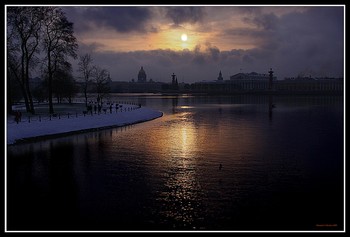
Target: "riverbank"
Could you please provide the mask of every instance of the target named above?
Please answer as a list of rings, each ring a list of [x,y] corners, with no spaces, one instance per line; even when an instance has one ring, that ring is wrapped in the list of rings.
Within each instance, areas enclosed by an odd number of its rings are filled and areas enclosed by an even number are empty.
[[[8,145],[29,141],[70,134],[90,131],[108,128],[124,126],[149,121],[160,117],[164,114],[162,112],[143,107],[133,106],[135,105],[124,104],[119,111],[96,113],[92,112],[88,113],[83,116],[79,116],[72,114],[64,117],[59,116],[51,117],[48,119],[32,119],[30,120],[23,118],[18,124],[11,119],[7,118],[7,123],[6,136]]]

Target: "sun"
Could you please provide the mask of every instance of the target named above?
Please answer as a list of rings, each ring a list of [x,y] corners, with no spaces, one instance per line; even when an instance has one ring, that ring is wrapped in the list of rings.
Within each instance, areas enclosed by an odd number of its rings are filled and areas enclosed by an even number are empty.
[[[185,42],[186,40],[187,42],[188,36],[187,38],[187,34],[182,34],[181,36],[181,40]]]

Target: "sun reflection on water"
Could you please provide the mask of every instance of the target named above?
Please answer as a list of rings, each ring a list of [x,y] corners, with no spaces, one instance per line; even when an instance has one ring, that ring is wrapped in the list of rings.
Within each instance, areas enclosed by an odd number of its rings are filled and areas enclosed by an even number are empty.
[[[197,227],[200,217],[197,216],[201,209],[201,189],[197,177],[197,160],[198,156],[197,152],[200,145],[198,130],[195,125],[192,118],[193,112],[181,112],[170,116],[169,124],[166,122],[167,129],[159,129],[163,134],[158,134],[153,138],[160,137],[165,138],[160,141],[158,140],[151,143],[157,147],[156,150],[163,150],[164,156],[160,157],[163,162],[164,168],[163,183],[162,187],[158,190],[158,196],[157,201],[161,205],[160,214],[163,218],[165,224],[171,225],[171,228],[177,228],[192,229]]]
[[[187,229],[195,229],[202,228],[204,223],[211,214],[207,211],[208,200],[221,197],[219,194],[233,190],[228,190],[217,192],[217,184],[221,185],[220,181],[223,174],[235,172],[240,175],[244,175],[245,170],[236,167],[247,167],[253,160],[253,154],[246,159],[241,159],[242,154],[251,154],[253,147],[259,151],[261,145],[258,141],[260,136],[255,124],[236,116],[214,121],[208,119],[195,110],[189,109],[185,106],[177,106],[175,112],[164,117],[161,124],[162,128],[156,129],[152,132],[152,137],[148,147],[148,151],[155,150],[159,152],[154,154],[157,158],[156,165],[162,173],[161,178],[161,185],[157,187],[157,196],[156,200],[160,209],[159,215],[163,217],[165,225],[174,225],[170,228]],[[236,176],[232,176],[231,180],[226,178],[225,182],[232,183],[243,182]],[[225,152],[227,158],[223,159],[218,159],[218,154],[222,154]],[[218,172],[220,163],[224,166],[224,171]],[[214,193],[218,194],[213,196]]]

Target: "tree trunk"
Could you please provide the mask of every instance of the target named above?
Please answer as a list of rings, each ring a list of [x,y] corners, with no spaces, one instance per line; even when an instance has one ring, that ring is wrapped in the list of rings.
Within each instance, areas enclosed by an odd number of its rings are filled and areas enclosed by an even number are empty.
[[[20,84],[20,86],[25,102],[26,110],[27,112],[31,112],[30,105],[29,107],[29,102],[26,89],[25,90],[25,86],[22,82],[18,83]]]
[[[49,83],[48,81],[49,87],[49,114],[53,114],[54,112],[53,108],[52,93],[52,89],[51,84],[52,84],[50,76],[49,77]]]
[[[85,104],[87,108],[88,105],[88,101],[87,92],[87,88],[84,88]]]
[[[7,98],[7,112],[8,114],[12,114],[13,110],[12,109],[12,105],[13,103],[12,98],[11,79],[7,79],[8,83],[7,84],[7,93],[8,91]]]
[[[29,60],[30,59],[26,58],[25,71],[25,85],[28,98],[29,105],[30,111],[33,114],[35,114],[35,111],[32,97],[30,88],[29,83]]]
[[[26,84],[25,67],[24,48],[23,43],[21,46],[22,53],[21,60],[21,81],[20,83],[21,87],[25,102],[26,110],[27,112],[31,112],[31,109],[29,103],[28,96],[26,88]]]
[[[53,73],[52,74],[51,61],[51,56],[49,51],[48,53],[48,85],[49,107],[49,114],[54,114],[53,103],[52,83]]]
[[[27,78],[25,82],[25,88],[27,96],[29,111],[27,111],[33,114],[35,114],[34,106],[31,93],[30,91],[29,80],[28,76],[27,74]]]

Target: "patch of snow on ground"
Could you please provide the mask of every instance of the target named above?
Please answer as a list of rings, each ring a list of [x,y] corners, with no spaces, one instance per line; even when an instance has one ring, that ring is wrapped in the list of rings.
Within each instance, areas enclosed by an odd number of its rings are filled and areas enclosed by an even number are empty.
[[[22,119],[18,124],[12,120],[8,119],[6,132],[7,136],[7,144],[14,144],[18,140],[49,135],[59,134],[77,131],[107,127],[114,126],[123,126],[146,121],[154,119],[163,116],[162,112],[142,107],[141,108],[130,105],[123,105],[123,111],[111,113],[92,114],[87,114],[84,116],[75,116],[74,114],[69,117],[66,115],[59,119],[56,117],[51,120],[47,119],[42,119],[40,122],[38,119],[30,121],[27,119]]]

